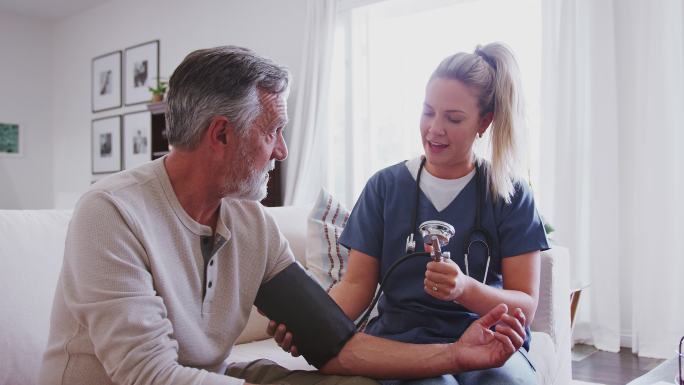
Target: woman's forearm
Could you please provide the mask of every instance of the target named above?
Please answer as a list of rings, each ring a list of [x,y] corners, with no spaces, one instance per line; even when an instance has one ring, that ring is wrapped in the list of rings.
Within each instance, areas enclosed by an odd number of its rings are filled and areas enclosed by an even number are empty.
[[[503,290],[486,285],[464,274],[458,278],[466,278],[463,293],[455,300],[481,316],[500,303],[506,303],[509,309],[520,308],[524,313],[529,324],[534,318],[538,302],[540,267],[540,260],[539,251],[534,251],[522,255],[506,258],[502,261]]]
[[[501,289],[485,285],[469,277],[462,277],[469,280],[466,285],[462,295],[455,301],[470,310],[482,316],[501,303],[505,303],[510,309],[520,308],[524,313],[528,322],[532,322],[537,306],[537,299],[522,291],[507,289]]]
[[[355,320],[363,313],[371,302],[374,291],[370,290],[364,285],[357,284],[343,280],[333,286],[329,292],[331,297],[351,320]]]
[[[339,283],[332,287],[329,294],[338,305],[350,319],[354,320],[358,318],[369,305],[375,292],[378,282],[379,268],[379,259],[352,249],[349,253],[348,266],[347,271]]]
[[[424,289],[427,294],[444,301],[453,301],[482,316],[500,303],[505,303],[509,309],[521,308],[526,317],[527,323],[532,321],[537,307],[539,287],[540,265],[539,251],[533,251],[521,255],[504,258],[502,263],[503,289],[496,287],[489,286],[464,273],[454,261],[448,260],[438,262],[432,261],[427,264],[424,285]]]

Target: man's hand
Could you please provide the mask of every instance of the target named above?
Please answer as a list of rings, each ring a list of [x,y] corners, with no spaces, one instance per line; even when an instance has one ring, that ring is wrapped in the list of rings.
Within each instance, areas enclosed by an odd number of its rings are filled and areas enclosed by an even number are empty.
[[[514,316],[507,314],[507,305],[500,304],[471,325],[464,333],[458,341],[452,344],[453,361],[459,372],[496,367],[500,367],[522,346],[526,333],[524,328],[525,316],[521,309],[517,308],[513,311]],[[489,329],[495,325],[495,332]]]
[[[296,346],[292,344],[292,333],[288,332],[286,327],[283,323],[278,325],[274,320],[270,320],[267,329],[267,333],[272,336],[278,345],[285,351],[290,353],[293,357],[297,357],[300,355],[298,351]]]

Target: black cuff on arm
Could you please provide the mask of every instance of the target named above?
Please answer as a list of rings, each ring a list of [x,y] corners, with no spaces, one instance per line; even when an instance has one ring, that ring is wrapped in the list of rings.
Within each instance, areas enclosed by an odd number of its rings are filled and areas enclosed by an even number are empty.
[[[318,284],[304,272],[297,263],[293,263],[269,281],[261,286],[254,304],[269,318],[279,324],[284,323],[293,336],[293,342],[299,351],[309,363],[319,369],[338,354],[346,343],[355,333],[354,323],[348,318],[340,308]]]

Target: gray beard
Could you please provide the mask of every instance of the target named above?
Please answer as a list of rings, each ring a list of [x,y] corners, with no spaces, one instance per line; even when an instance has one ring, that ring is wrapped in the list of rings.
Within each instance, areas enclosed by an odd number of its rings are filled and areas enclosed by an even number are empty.
[[[232,191],[225,194],[225,197],[230,198],[237,199],[261,201],[267,196],[267,192],[268,172],[273,169],[275,165],[275,161],[271,160],[262,170],[257,170],[252,167],[252,160],[240,153],[242,159],[248,159],[248,166],[251,170],[248,177],[245,179],[232,186],[227,186],[227,191]]]

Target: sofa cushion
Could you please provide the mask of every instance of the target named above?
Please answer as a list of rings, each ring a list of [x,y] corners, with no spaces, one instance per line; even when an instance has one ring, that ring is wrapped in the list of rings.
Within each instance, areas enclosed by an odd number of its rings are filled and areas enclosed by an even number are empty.
[[[312,275],[325,290],[329,290],[334,284],[338,282],[346,271],[348,255],[348,250],[339,244],[339,238],[348,219],[350,212],[326,190],[322,188],[308,218],[306,251],[307,267]]]
[[[306,360],[301,356],[297,357],[293,357],[288,353],[282,350],[273,339],[264,340],[238,345],[234,347],[228,359],[228,362],[248,362],[264,358],[273,361],[286,368],[292,370],[316,370],[316,368],[308,364]]]
[[[311,205],[300,205],[296,206],[272,207],[266,207],[266,211],[273,216],[280,230],[288,241],[292,251],[297,261],[306,268],[306,237],[307,217],[311,209]]]
[[[65,236],[71,215],[71,211],[39,210],[0,210],[0,270],[2,274],[0,281],[0,307],[2,314],[0,318],[0,384],[35,384],[48,337],[50,314],[54,291],[62,264]]]

